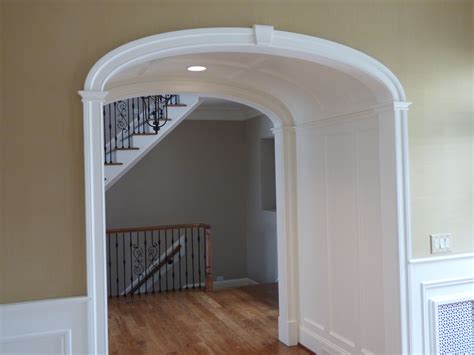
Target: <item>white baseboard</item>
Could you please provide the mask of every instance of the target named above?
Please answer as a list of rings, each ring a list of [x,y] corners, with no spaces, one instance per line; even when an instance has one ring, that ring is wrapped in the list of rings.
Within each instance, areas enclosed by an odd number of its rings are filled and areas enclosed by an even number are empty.
[[[349,353],[334,343],[309,329],[301,325],[299,334],[301,335],[299,340],[302,345],[313,351],[319,355],[328,355],[343,354],[345,355]]]
[[[241,278],[237,279],[233,279],[218,281],[214,281],[213,284],[213,290],[231,288],[235,288],[252,285],[256,285],[259,284],[259,283],[252,279],[248,278]],[[197,283],[194,284],[194,288],[198,288],[199,286],[204,287],[205,287],[205,283],[203,281],[201,284]],[[193,288],[193,284],[188,284],[183,287],[183,289],[189,289]]]
[[[89,297],[72,297],[68,298],[0,305],[0,317],[1,321],[0,334],[0,354],[59,354],[63,355],[84,354],[88,353],[87,326],[87,317]]]
[[[299,341],[298,336],[298,325],[297,321],[288,321],[279,316],[278,320],[279,340],[283,343],[288,346],[293,346],[298,345]]]
[[[214,281],[213,285],[215,290],[216,289],[235,288],[245,286],[253,285],[257,285],[259,283],[249,278],[240,278],[238,279],[232,279],[220,281]]]

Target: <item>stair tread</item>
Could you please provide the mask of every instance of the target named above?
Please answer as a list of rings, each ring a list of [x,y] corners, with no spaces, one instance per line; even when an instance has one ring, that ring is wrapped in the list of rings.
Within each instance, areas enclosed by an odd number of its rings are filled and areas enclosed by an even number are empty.
[[[115,148],[112,150],[126,150],[124,151],[129,150],[138,150],[141,148],[137,147],[122,147],[120,148]]]
[[[119,162],[116,162],[112,163],[106,163],[103,165],[108,166],[116,166],[123,165],[123,163]]]
[[[185,107],[188,105],[184,104],[169,104],[166,106],[171,107]]]

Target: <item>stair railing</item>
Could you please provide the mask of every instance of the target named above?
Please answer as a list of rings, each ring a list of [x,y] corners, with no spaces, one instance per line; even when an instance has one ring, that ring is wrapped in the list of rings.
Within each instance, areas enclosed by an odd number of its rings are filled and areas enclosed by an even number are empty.
[[[151,293],[197,289],[212,290],[213,286],[211,258],[211,227],[206,224],[182,224],[176,225],[155,226],[132,228],[110,229],[106,231],[107,274],[108,297],[121,296],[125,297]]]
[[[181,106],[179,95],[155,95],[151,96],[146,96],[130,98],[117,101],[103,106],[104,134],[104,161],[106,165],[112,165],[117,164],[114,153],[118,150],[127,150],[134,149],[132,140],[134,135],[140,135],[157,134],[160,128],[169,121],[168,112],[168,107],[177,106]]]

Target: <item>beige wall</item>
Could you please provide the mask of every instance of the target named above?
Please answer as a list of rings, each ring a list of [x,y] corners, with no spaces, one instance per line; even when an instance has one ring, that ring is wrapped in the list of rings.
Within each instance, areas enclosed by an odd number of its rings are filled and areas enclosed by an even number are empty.
[[[4,217],[4,210],[5,204],[3,203],[4,199],[4,173],[3,175],[4,167],[4,151],[5,153],[4,144],[4,129],[0,129],[0,304],[4,297],[5,280],[4,276],[6,271],[5,256],[6,247],[5,242],[6,241],[4,228],[5,224]],[[5,121],[4,122],[3,103],[3,88],[4,84],[3,71],[3,46],[0,44],[0,127],[4,127]],[[0,2],[0,43],[3,43],[3,7]]]
[[[172,30],[216,26],[251,26],[256,23],[271,24],[278,29],[318,36],[354,47],[382,61],[400,78],[413,105],[410,114],[410,149],[413,208],[413,249],[416,256],[429,255],[428,234],[447,231],[454,233],[454,250],[458,252],[474,250],[472,219],[473,179],[472,37],[472,1],[355,0],[297,1],[203,0],[189,1],[38,1],[4,0],[2,14],[4,39],[1,43],[3,54],[4,115],[1,128],[6,136],[3,150],[6,158],[2,173],[2,207],[5,211],[1,237],[7,247],[2,247],[2,267],[5,273],[3,302],[8,302],[85,294],[85,275],[82,120],[81,104],[76,92],[81,89],[88,70],[105,53],[121,44],[144,36]]]

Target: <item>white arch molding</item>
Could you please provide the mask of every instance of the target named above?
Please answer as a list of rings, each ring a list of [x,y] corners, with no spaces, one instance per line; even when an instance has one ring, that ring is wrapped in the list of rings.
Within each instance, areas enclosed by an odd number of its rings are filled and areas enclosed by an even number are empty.
[[[378,115],[380,151],[381,216],[384,238],[394,242],[391,246],[397,249],[396,258],[384,261],[398,281],[398,290],[386,290],[385,309],[386,314],[385,335],[386,348],[399,352],[408,352],[407,265],[409,238],[407,139],[406,123],[408,106],[402,86],[393,73],[378,61],[354,49],[329,41],[310,36],[274,30],[271,26],[256,25],[252,28],[211,28],[179,31],[155,35],[131,42],[108,53],[93,66],[86,79],[84,90],[79,92],[82,97],[84,109],[84,139],[87,259],[87,290],[90,301],[88,326],[89,350],[90,354],[104,354],[108,352],[105,238],[105,219],[102,108],[104,103],[127,97],[159,92],[194,92],[192,83],[165,82],[133,84],[106,92],[106,85],[115,74],[138,64],[162,58],[187,54],[225,52],[267,54],[305,60],[335,69],[356,78],[380,95],[379,104],[369,109]],[[280,304],[279,339],[287,345],[296,345],[299,340],[298,302],[299,298],[298,269],[298,247],[295,132],[298,128],[290,111],[283,102],[265,93],[214,83],[201,84],[199,94],[230,99],[253,107],[263,112],[273,121],[275,128],[278,213],[277,218],[279,293]]]

